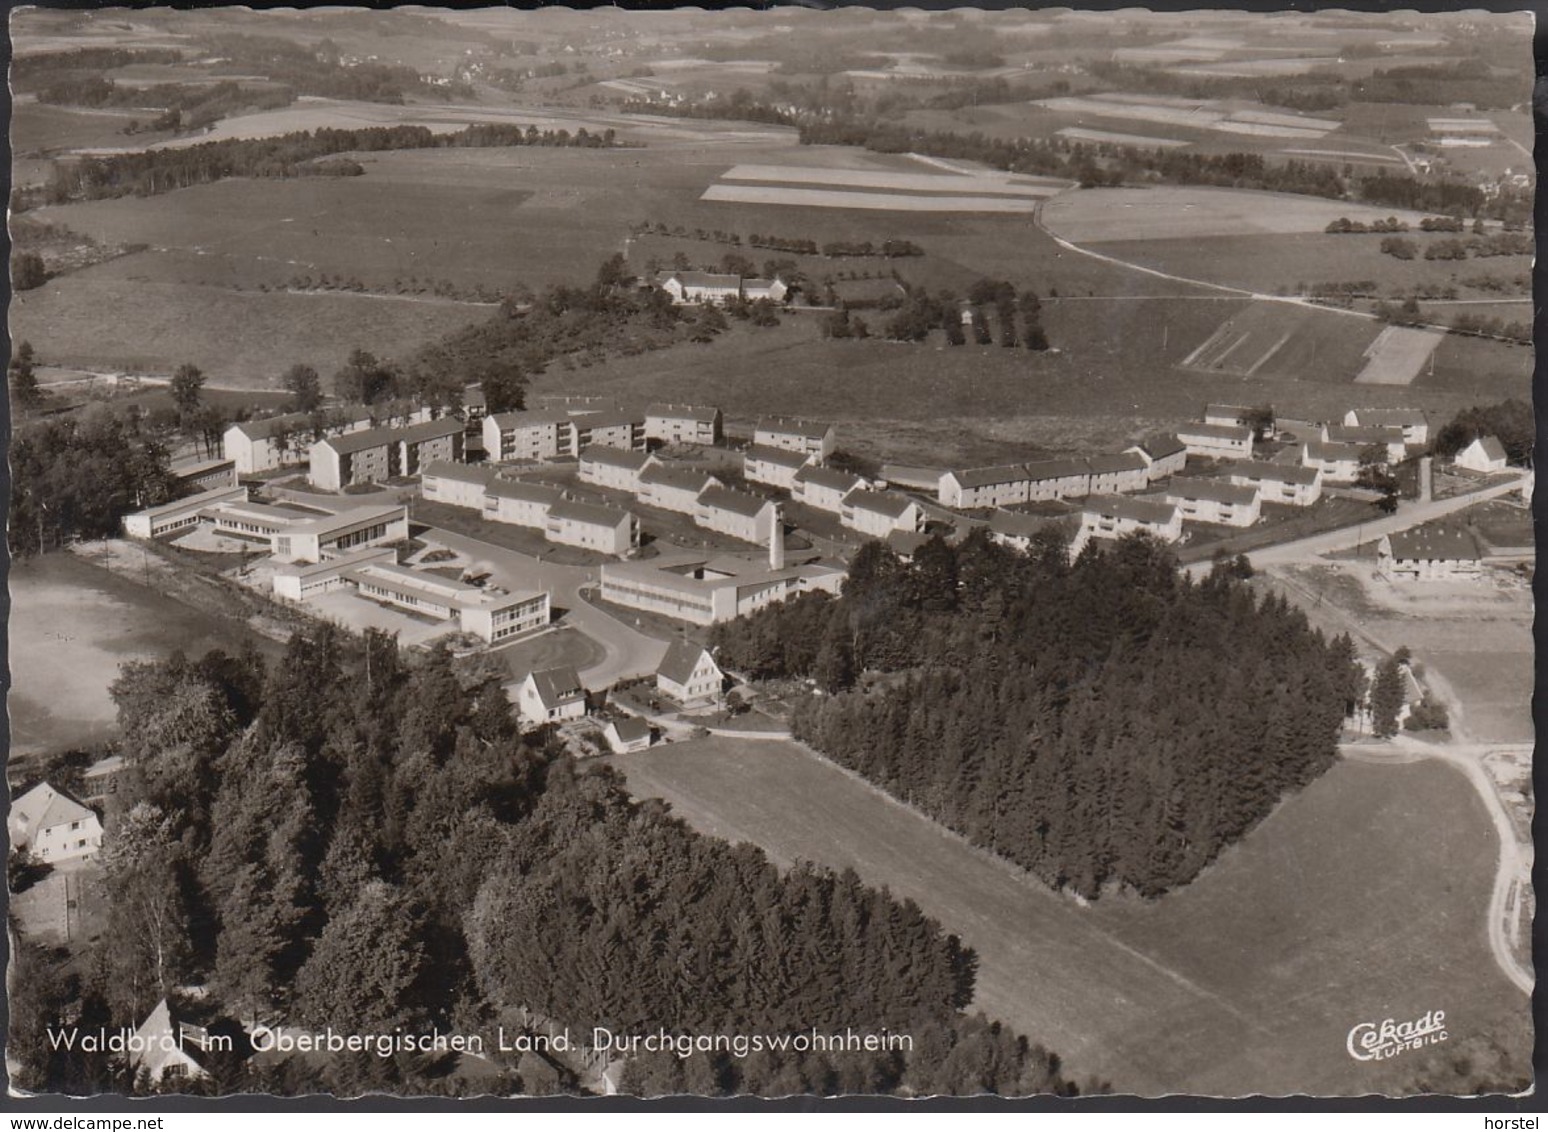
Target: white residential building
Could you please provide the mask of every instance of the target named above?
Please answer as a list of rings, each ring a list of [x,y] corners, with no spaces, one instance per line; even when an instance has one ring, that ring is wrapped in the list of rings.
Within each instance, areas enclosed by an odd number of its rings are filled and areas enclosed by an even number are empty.
[[[814,457],[818,463],[825,462],[832,454],[836,444],[836,430],[831,424],[784,417],[767,417],[760,420],[755,427],[754,444],[761,446],[801,452]]]
[[[1084,496],[1091,492],[1092,466],[1090,461],[1078,458],[1031,462],[1023,467],[1027,477],[1025,499],[1018,498],[1020,491],[1009,492],[1007,502],[1046,502]]]
[[[1363,449],[1356,445],[1311,441],[1301,447],[1301,464],[1320,471],[1324,484],[1349,484],[1355,482],[1359,474]]]
[[[1188,455],[1217,459],[1252,459],[1254,436],[1252,428],[1240,425],[1224,425],[1191,423],[1177,429],[1177,437],[1184,445]]]
[[[1454,527],[1420,527],[1382,537],[1378,544],[1378,573],[1393,581],[1452,581],[1477,579],[1482,571],[1481,555],[1475,540],[1467,531]]]
[[[680,638],[673,640],[656,671],[657,691],[685,707],[698,707],[720,703],[725,680],[724,674],[707,648]]]
[[[1351,409],[1344,417],[1345,426],[1383,428],[1394,427],[1402,430],[1404,442],[1411,445],[1424,445],[1430,441],[1429,417],[1424,411],[1415,409]]]
[[[1508,463],[1507,454],[1501,442],[1493,435],[1475,438],[1455,456],[1454,463],[1458,467],[1482,473],[1505,471]]]
[[[1077,557],[1092,539],[1117,539],[1130,534],[1145,533],[1167,544],[1178,541],[1182,531],[1182,515],[1175,505],[1163,501],[1119,496],[1094,496],[1086,499],[1081,512],[1080,526],[1071,544],[1071,557]]]
[[[1125,452],[1120,454],[1092,456],[1085,461],[1089,468],[1089,494],[1119,494],[1144,490],[1149,484],[1149,464],[1139,453]]]
[[[791,491],[792,498],[816,509],[835,514],[840,514],[844,497],[855,490],[866,485],[859,475],[813,464],[806,464],[798,470],[792,478]]]
[[[426,467],[422,473],[420,486],[421,496],[428,501],[477,510],[483,510],[485,496],[489,486],[496,479],[496,469],[483,465],[474,465],[441,461]]]
[[[581,481],[600,487],[637,494],[641,488],[640,477],[645,470],[660,461],[643,452],[605,446],[593,446],[583,450],[579,457],[578,477]]]
[[[1363,451],[1380,447],[1388,464],[1400,463],[1406,456],[1408,450],[1400,427],[1327,425],[1323,429],[1322,439],[1327,443],[1350,445]]]
[[[924,513],[916,501],[896,493],[856,489],[842,500],[840,517],[842,525],[872,538],[885,539],[894,532],[918,532],[924,525]]]
[[[749,481],[789,490],[793,490],[795,474],[811,462],[813,457],[807,453],[758,445],[754,445],[745,452],[743,459],[743,476]]]
[[[455,620],[460,630],[490,643],[499,643],[546,626],[551,619],[550,594],[542,591],[508,592],[492,587],[476,587],[379,559],[348,567],[341,572],[342,581],[354,586],[360,595],[440,620]]]
[[[777,567],[759,558],[726,555],[708,558],[685,553],[642,562],[606,563],[600,567],[601,596],[605,600],[624,607],[646,611],[700,625],[708,625],[728,621],[808,592],[821,591],[838,595],[848,571],[842,563],[819,560]]]
[[[493,521],[546,530],[550,508],[564,498],[562,490],[545,484],[497,477],[490,482],[483,498],[482,505],[484,517]]]
[[[574,455],[574,438],[570,415],[559,411],[522,411],[487,415],[482,422],[484,447],[489,461],[500,462],[519,460],[551,460],[563,455]]]
[[[1187,448],[1175,434],[1156,434],[1125,450],[1140,456],[1147,463],[1147,480],[1151,484],[1182,471],[1186,464]]]
[[[319,427],[322,435],[342,435],[370,428],[372,423],[369,411],[362,405],[317,414],[288,414],[256,420],[232,423],[223,434],[224,457],[232,460],[238,476],[246,476],[300,464],[306,459],[309,447],[318,438]]]
[[[1195,477],[1176,477],[1171,481],[1162,498],[1175,505],[1185,521],[1210,523],[1236,527],[1247,527],[1258,521],[1261,512],[1257,488]]]
[[[7,820],[8,833],[13,851],[26,851],[39,861],[48,864],[94,856],[101,849],[103,832],[100,820],[94,811],[43,781],[13,800]]]
[[[1238,486],[1256,488],[1262,501],[1303,507],[1313,505],[1321,498],[1322,474],[1318,468],[1296,465],[1255,462],[1237,462],[1230,466],[1224,477],[1228,483]]]
[[[659,403],[648,406],[645,418],[645,434],[647,439],[658,440],[667,444],[682,444],[717,445],[723,438],[723,415],[719,408]]]
[[[626,556],[638,545],[639,532],[638,521],[631,512],[561,498],[549,507],[545,526],[546,536],[549,542],[578,547],[609,555]]]
[[[767,544],[780,523],[779,509],[773,501],[724,487],[712,486],[705,489],[697,499],[694,514],[696,525],[754,543]]]
[[[530,727],[585,717],[587,709],[587,695],[586,690],[573,666],[563,666],[529,673],[518,685],[517,702],[519,718]]]
[[[694,515],[700,495],[710,486],[723,487],[722,481],[702,470],[658,461],[645,469],[640,476],[639,502],[675,513]]]
[[[948,471],[941,475],[938,490],[938,500],[942,506],[961,509],[1000,507],[1027,502],[1031,477],[1026,467],[1018,464],[984,468]]]

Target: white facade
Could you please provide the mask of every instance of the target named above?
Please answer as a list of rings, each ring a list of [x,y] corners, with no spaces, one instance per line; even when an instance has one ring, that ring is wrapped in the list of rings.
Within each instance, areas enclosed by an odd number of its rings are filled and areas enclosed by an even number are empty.
[[[724,487],[719,479],[702,471],[658,462],[641,474],[638,498],[641,503],[672,512],[690,515],[695,513],[699,496],[709,487]]]
[[[707,648],[682,640],[675,640],[656,671],[656,689],[684,707],[702,706],[721,702],[724,674]]]
[[[778,508],[772,501],[723,487],[709,487],[701,494],[696,502],[694,517],[696,525],[750,542],[767,544],[780,521]]]
[[[792,498],[816,509],[837,515],[841,513],[843,499],[851,492],[865,486],[864,481],[854,474],[824,467],[808,464],[797,471],[792,479],[791,492]]]
[[[1316,469],[1321,475],[1324,484],[1349,484],[1355,482],[1360,472],[1361,449],[1357,446],[1313,441],[1302,446],[1301,464],[1306,467]]]
[[[1175,543],[1182,534],[1182,517],[1178,507],[1168,503],[1119,496],[1091,497],[1087,500],[1081,514],[1080,526],[1071,545],[1071,558],[1077,557],[1092,539],[1117,539],[1130,534],[1145,533],[1165,543]]]
[[[638,522],[631,512],[561,499],[550,507],[544,527],[548,541],[617,556],[626,556],[638,542]]]
[[[1188,455],[1218,459],[1251,459],[1253,452],[1253,430],[1245,426],[1233,425],[1190,424],[1178,429],[1177,436],[1184,446]]]
[[[842,502],[840,518],[845,527],[872,538],[884,539],[894,532],[918,532],[924,524],[924,513],[916,501],[897,494],[858,489],[849,493]]]
[[[89,858],[100,850],[103,837],[102,825],[94,811],[43,782],[13,800],[7,821],[8,833],[13,850],[24,850],[43,863]]]
[[[687,443],[706,445],[717,445],[723,437],[723,416],[719,408],[669,404],[654,404],[647,408],[645,420],[645,436],[668,444]]]
[[[1481,473],[1488,473],[1504,471],[1508,465],[1507,455],[1502,445],[1494,436],[1476,438],[1455,456],[1454,463],[1459,467]]]
[[[497,462],[520,460],[550,460],[562,455],[573,455],[573,427],[569,416],[561,412],[512,412],[487,415],[482,424],[484,447],[489,460]]]
[[[1029,485],[1031,477],[1026,468],[1020,465],[1007,465],[998,467],[949,471],[942,474],[938,489],[938,500],[943,506],[963,509],[1007,506],[1029,501]]]
[[[1225,480],[1232,485],[1255,488],[1262,502],[1271,502],[1303,507],[1313,505],[1322,497],[1322,474],[1319,468],[1292,465],[1252,462],[1240,462],[1233,465],[1226,474]]]
[[[759,421],[755,428],[754,445],[804,453],[823,463],[831,456],[836,444],[836,430],[832,425],[793,418],[769,417]]]
[[[1163,497],[1175,506],[1185,521],[1210,523],[1235,527],[1247,527],[1257,522],[1260,516],[1260,502],[1256,487],[1240,486],[1215,480],[1203,480],[1187,477],[1178,477]]]
[[[585,717],[587,705],[585,689],[572,666],[530,672],[518,685],[517,700],[518,714],[523,723],[536,726]]]
[[[754,445],[743,456],[743,475],[749,481],[789,490],[793,488],[795,475],[814,458],[809,454],[781,448],[772,448]]]
[[[582,481],[596,486],[635,494],[639,493],[641,474],[649,467],[657,463],[654,457],[641,452],[628,451],[609,446],[593,446],[582,451],[579,458],[578,478]]]

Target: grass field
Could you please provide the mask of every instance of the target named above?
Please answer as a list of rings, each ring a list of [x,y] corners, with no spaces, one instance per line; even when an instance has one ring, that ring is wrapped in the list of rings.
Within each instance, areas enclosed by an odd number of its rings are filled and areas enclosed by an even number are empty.
[[[32,342],[41,360],[53,366],[165,376],[185,361],[201,367],[211,383],[273,388],[292,363],[306,363],[328,376],[342,365],[353,348],[366,348],[382,357],[403,357],[428,340],[485,317],[479,308],[335,294],[270,294],[167,282],[138,282],[89,269],[14,296],[10,310],[12,336]],[[104,266],[126,271],[124,260]]]
[[[207,616],[164,594],[66,553],[53,553],[35,559],[13,562],[9,577],[11,612],[9,623],[12,684],[9,697],[12,757],[107,739],[116,727],[116,711],[107,690],[123,661],[161,657],[179,648],[192,658],[216,647],[235,653],[249,639],[270,656],[279,650],[273,643],[230,622]]]
[[[1446,1009],[1458,1035],[1496,1034],[1516,1052],[1525,1075],[1530,1049],[1528,1004],[1493,966],[1483,927],[1495,852],[1489,818],[1455,772],[1439,765],[1373,766],[1342,763],[1280,809],[1192,886],[1154,903],[1111,898],[1085,909],[967,848],[933,824],[787,743],[715,739],[678,744],[615,760],[637,796],[666,798],[679,816],[710,835],[761,845],[782,866],[800,858],[858,871],[864,880],[916,901],[979,956],[976,1005],[1058,1052],[1076,1079],[1105,1078],[1119,1091],[1218,1094],[1311,1092],[1317,1094],[1401,1091],[1410,1079],[1404,1061],[1357,1063],[1344,1050],[1345,1035],[1358,1021]]]
[[[1153,188],[1072,190],[1048,201],[1042,211],[1043,222],[1058,235],[1079,244],[1142,240],[1171,240],[1219,237],[1322,234],[1329,223],[1342,217],[1367,222],[1394,216],[1416,229],[1423,214],[1302,195],[1219,188],[1162,186]]]

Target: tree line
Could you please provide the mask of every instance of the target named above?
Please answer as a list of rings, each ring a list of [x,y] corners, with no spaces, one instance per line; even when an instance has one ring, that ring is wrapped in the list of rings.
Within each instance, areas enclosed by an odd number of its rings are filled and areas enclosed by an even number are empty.
[[[51,179],[42,191],[44,199],[53,204],[130,195],[151,195],[234,177],[293,177],[307,175],[319,159],[345,153],[450,147],[552,146],[594,148],[616,145],[614,132],[547,130],[517,124],[479,123],[448,134],[436,134],[426,126],[408,125],[354,129],[325,128],[262,138],[229,138],[182,147],[54,162]]]
[[[520,735],[495,667],[457,665],[443,648],[410,656],[375,630],[356,642],[322,626],[294,636],[276,664],[249,652],[126,663],[112,688],[128,770],[109,812],[103,861],[108,925],[86,961],[70,967],[28,942],[18,959],[32,974],[12,1002],[12,1049],[26,1087],[91,1093],[129,1086],[107,1062],[51,1048],[44,1031],[73,1015],[85,1024],[136,1025],[159,999],[193,980],[210,988],[205,1015],[363,1033],[450,1031],[490,1034],[530,1010],[586,1033],[597,1024],[622,1032],[764,1032],[885,1028],[918,1035],[913,1053],[766,1055],[737,1064],[703,1054],[646,1060],[629,1068],[632,1087],[655,1093],[689,1082],[697,1090],[903,1091],[1073,1092],[1052,1055],[1008,1030],[962,1015],[974,986],[974,957],[914,905],[862,884],[855,875],[802,866],[783,874],[756,849],[699,836],[657,802],[633,803],[615,771],[576,765],[546,730]],[[203,1090],[435,1091],[448,1066],[433,1054],[396,1054],[251,1068],[238,1057],[212,1059]],[[523,1088],[512,1064],[497,1062],[508,1088]]]
[[[884,544],[871,543],[856,556],[842,596],[810,595],[715,628],[721,664],[749,677],[808,677],[826,694],[808,698],[793,715],[795,735],[894,795],[1054,886],[1092,897],[1116,885],[1151,897],[1187,883],[1225,848],[1259,823],[1287,793],[1302,788],[1333,763],[1340,726],[1363,694],[1363,676],[1348,637],[1327,641],[1291,606],[1220,569],[1198,584],[1179,572],[1169,550],[1141,536],[1085,552],[1072,564],[1058,535],[1045,536],[1025,555],[994,544],[979,530],[956,548],[933,538],[905,565]]]

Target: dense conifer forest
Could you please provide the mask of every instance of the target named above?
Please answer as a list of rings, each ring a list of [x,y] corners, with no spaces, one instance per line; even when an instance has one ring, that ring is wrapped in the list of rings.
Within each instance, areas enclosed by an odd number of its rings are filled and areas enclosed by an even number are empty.
[[[1152,897],[1189,881],[1223,849],[1263,819],[1285,793],[1305,785],[1333,763],[1337,732],[1358,695],[1358,666],[1348,637],[1328,642],[1279,597],[1263,597],[1224,568],[1197,585],[1180,573],[1166,548],[1142,537],[1087,551],[1072,565],[1059,538],[1049,537],[1027,555],[995,545],[979,531],[957,548],[933,539],[906,565],[878,542],[858,553],[841,599],[814,594],[717,628],[721,664],[751,677],[809,676],[820,687],[793,718],[796,736],[962,834],[1054,885],[1091,898],[1116,884]]]
[[[498,672],[458,666],[445,651],[402,655],[393,638],[370,631],[360,643],[324,628],[292,639],[281,661],[269,666],[255,653],[126,663],[112,689],[131,772],[110,807],[103,861],[108,917],[99,943],[75,957],[25,942],[18,957],[10,1048],[22,1087],[91,1092],[133,1085],[106,1058],[52,1047],[49,1026],[136,1026],[165,994],[192,983],[208,987],[207,1014],[358,1034],[518,1030],[523,1008],[558,1022],[589,1044],[593,1025],[624,1033],[828,1033],[846,1029],[912,1034],[913,1052],[662,1053],[628,1066],[628,1086],[638,1091],[862,1091],[1071,1092],[1053,1056],[1009,1031],[960,1012],[973,993],[974,958],[915,906],[844,875],[804,866],[782,874],[758,850],[698,836],[657,802],[632,803],[611,769],[574,764],[544,733],[519,734]],[[261,1065],[214,1057],[198,1090],[445,1090],[444,1059],[416,1052]],[[531,1090],[510,1057],[497,1091]],[[574,1066],[559,1065],[561,1085],[575,1086]]]

